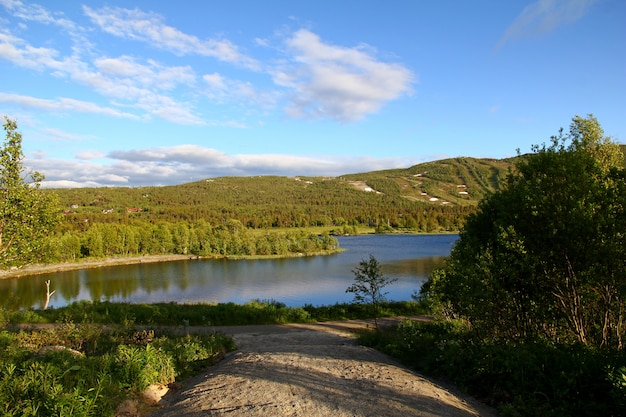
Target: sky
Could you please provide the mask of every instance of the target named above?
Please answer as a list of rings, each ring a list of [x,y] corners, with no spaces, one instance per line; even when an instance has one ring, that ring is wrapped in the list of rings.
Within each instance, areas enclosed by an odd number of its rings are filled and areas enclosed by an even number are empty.
[[[331,176],[396,168],[452,157],[503,158],[530,151],[532,145],[547,142],[563,127],[567,130],[573,117],[593,114],[613,141],[626,144],[626,2],[622,0],[452,0],[430,1],[406,0],[230,0],[170,0],[42,1],[0,0],[0,114],[18,122],[27,169],[45,174],[44,187],[95,187],[171,185],[221,176]]]

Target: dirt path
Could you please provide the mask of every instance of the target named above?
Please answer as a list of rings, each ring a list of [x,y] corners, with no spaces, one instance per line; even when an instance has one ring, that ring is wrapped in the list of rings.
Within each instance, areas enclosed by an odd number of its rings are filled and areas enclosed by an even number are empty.
[[[304,325],[224,327],[219,330],[233,336],[239,348],[216,365],[209,368],[202,374],[186,381],[181,388],[165,396],[161,402],[162,407],[149,417],[218,416],[332,416],[336,417],[359,416],[405,416],[493,417],[498,416],[492,409],[407,369],[380,352],[356,344],[349,330],[369,325],[365,322],[352,321]]]

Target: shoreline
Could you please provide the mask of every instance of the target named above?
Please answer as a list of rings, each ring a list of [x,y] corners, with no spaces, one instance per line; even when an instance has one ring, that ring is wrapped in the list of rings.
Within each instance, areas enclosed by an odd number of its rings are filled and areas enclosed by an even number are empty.
[[[57,272],[85,269],[89,269],[113,266],[128,265],[142,263],[149,263],[175,261],[182,260],[199,259],[199,257],[192,255],[144,255],[146,256],[119,257],[73,262],[50,264],[38,264],[30,265],[19,268],[0,271],[0,279],[25,277]]]
[[[260,259],[272,259],[311,256],[330,255],[344,251],[340,247],[339,249],[330,251],[311,253],[295,253],[283,255],[231,255],[209,256],[165,254],[167,255],[147,255],[127,257],[118,257],[62,263],[50,264],[38,264],[30,265],[19,268],[4,270],[0,270],[0,279],[20,278],[52,273],[76,270],[91,269],[113,266],[119,266],[146,263],[168,262],[188,260],[217,259],[245,260]]]

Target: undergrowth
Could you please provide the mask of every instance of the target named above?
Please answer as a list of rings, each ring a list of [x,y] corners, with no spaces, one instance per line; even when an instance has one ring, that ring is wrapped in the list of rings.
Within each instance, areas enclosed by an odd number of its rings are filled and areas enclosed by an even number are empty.
[[[234,349],[233,340],[217,333],[202,335],[189,335],[157,334],[152,330],[137,331],[131,328],[106,328],[96,325],[65,323],[50,329],[28,330],[15,330],[5,329],[0,331],[0,416],[111,416],[122,399],[135,395],[151,384],[169,384],[179,377],[190,375],[217,360],[223,352]]]
[[[267,324],[302,323],[314,321],[321,321],[371,318],[371,309],[370,305],[345,303],[328,306],[320,306],[306,305],[302,307],[288,307],[283,303],[272,300],[253,300],[245,304],[227,303],[207,303],[185,304],[171,303],[139,304],[83,301],[74,303],[62,308],[43,310],[13,311],[0,310],[0,323],[48,323],[63,322],[136,325],[182,326],[213,326]],[[402,302],[387,302],[380,305],[379,316],[406,316],[424,314],[425,310],[420,303],[409,301]]]
[[[405,321],[395,328],[363,333],[360,337],[360,342],[394,356],[406,364],[420,371],[449,381],[488,404],[497,407],[503,417],[541,416],[550,417],[582,416],[587,417],[603,416],[610,417],[626,416],[626,356],[623,351],[618,352],[593,349],[577,344],[557,345],[541,341],[526,342],[522,344],[500,343],[491,343],[476,339],[463,325],[453,321],[415,322]]]

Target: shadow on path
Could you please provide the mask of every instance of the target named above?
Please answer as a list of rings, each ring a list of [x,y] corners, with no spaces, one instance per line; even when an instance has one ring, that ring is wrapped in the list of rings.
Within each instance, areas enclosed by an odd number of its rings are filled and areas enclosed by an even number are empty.
[[[163,408],[152,413],[150,417],[211,416],[390,416],[406,416],[495,417],[496,413],[491,409],[469,398],[461,395],[401,366],[386,355],[369,348],[357,345],[349,332],[372,325],[366,321],[350,321],[313,324],[299,324],[263,326],[234,326],[213,329],[233,336],[239,348],[202,374],[186,381],[181,389],[163,398]]]

